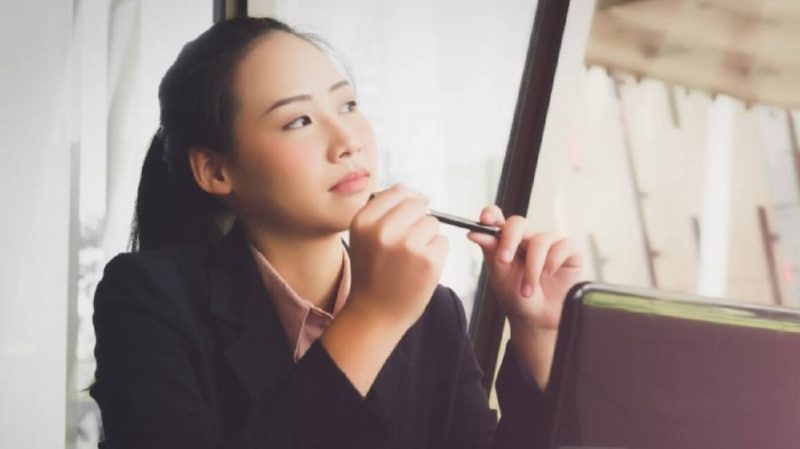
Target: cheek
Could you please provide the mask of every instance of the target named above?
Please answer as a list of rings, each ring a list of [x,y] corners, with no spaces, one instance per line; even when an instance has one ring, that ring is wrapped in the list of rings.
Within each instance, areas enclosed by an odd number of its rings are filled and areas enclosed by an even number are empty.
[[[370,162],[371,165],[375,166],[377,159],[377,142],[372,128],[368,121],[364,118],[356,123],[356,131],[363,145],[363,149],[366,153],[367,158]]]
[[[273,190],[294,190],[297,183],[308,183],[316,179],[317,163],[312,156],[314,149],[308,142],[298,141],[286,141],[282,142],[272,142],[269,146],[265,145],[260,146],[251,159],[246,162],[250,164],[248,168],[251,179],[260,186],[269,188]]]
[[[301,144],[286,145],[278,150],[274,155],[264,162],[273,167],[271,171],[277,171],[280,173],[290,175],[302,171],[310,166],[311,161],[309,157],[308,147]]]

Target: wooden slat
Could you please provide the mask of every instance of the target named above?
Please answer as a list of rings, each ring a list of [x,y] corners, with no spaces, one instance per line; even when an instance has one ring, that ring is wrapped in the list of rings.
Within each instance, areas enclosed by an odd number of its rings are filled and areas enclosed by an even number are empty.
[[[614,4],[606,2],[607,9],[598,9],[594,18],[586,56],[586,64],[601,66],[614,71],[624,71],[640,77],[650,77],[670,83],[703,90],[712,94],[723,93],[739,98],[748,103],[764,103],[790,108],[800,107],[800,21],[800,1],[786,0],[750,0],[743,2],[728,0],[641,0]]]
[[[605,10],[614,7],[627,5],[631,3],[646,1],[647,0],[597,0],[596,5],[596,9],[599,11]]]
[[[668,43],[685,47],[703,46],[725,52],[733,51],[748,54],[755,60],[778,64],[797,59],[800,49],[800,23],[786,18],[778,18],[767,16],[763,12],[739,13],[731,13],[723,9],[697,8],[692,1],[678,2],[666,0],[658,0],[634,4],[605,13],[597,13],[597,19],[613,17],[618,25],[625,25],[643,27],[655,33],[663,33]]]

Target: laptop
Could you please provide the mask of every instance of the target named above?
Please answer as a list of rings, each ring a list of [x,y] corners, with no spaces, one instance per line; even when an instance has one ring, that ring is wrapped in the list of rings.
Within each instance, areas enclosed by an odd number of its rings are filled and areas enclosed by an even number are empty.
[[[722,302],[696,296],[583,282],[571,290],[565,303],[551,376],[550,395],[552,415],[548,447],[555,449],[747,449],[800,448],[800,310]]]

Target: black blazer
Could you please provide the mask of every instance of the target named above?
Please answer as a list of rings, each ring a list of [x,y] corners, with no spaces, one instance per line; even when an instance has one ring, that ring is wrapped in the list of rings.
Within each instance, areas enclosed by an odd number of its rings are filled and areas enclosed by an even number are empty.
[[[237,225],[224,239],[207,247],[175,247],[119,255],[109,262],[96,292],[94,307],[96,374],[90,393],[101,409],[105,438],[100,448],[349,448],[526,448],[540,445],[544,397],[525,376],[510,345],[507,349],[497,386],[502,414],[499,424],[480,383],[481,375],[466,330],[466,318],[460,301],[449,288],[438,286],[422,317],[410,328],[386,362],[366,398],[362,398],[318,341],[295,365],[282,326],[247,247],[247,239]]]

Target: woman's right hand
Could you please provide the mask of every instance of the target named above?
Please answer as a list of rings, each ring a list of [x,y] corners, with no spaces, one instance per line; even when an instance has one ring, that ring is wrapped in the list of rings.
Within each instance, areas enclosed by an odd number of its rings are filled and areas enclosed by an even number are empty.
[[[421,194],[398,184],[378,193],[355,215],[350,227],[350,250],[352,281],[348,307],[367,314],[370,319],[378,320],[387,325],[401,326],[404,331],[420,317],[428,303],[439,280],[448,249],[448,242],[445,237],[438,234],[438,220],[426,213],[428,200]]]
[[[438,234],[438,221],[425,213],[427,201],[422,195],[400,185],[396,185],[378,194],[355,215],[350,226],[351,289],[346,305],[338,314],[320,340],[333,360],[362,396],[366,396],[381,368],[405,333],[423,313],[437,285],[448,248],[447,240]]]

